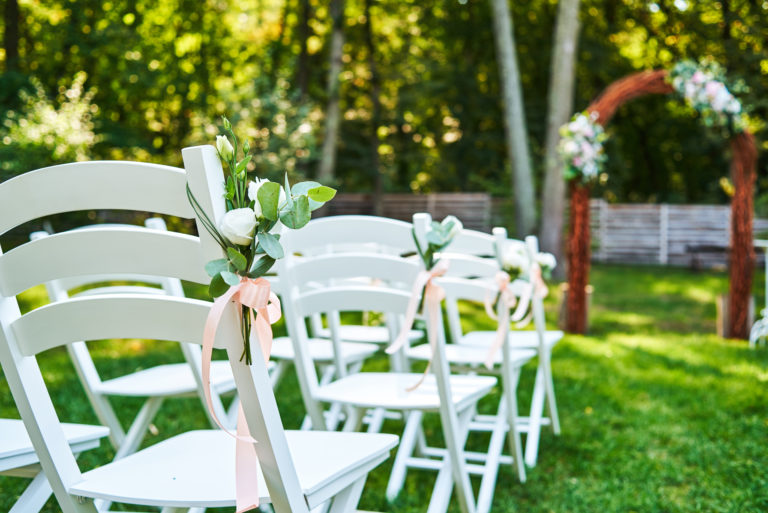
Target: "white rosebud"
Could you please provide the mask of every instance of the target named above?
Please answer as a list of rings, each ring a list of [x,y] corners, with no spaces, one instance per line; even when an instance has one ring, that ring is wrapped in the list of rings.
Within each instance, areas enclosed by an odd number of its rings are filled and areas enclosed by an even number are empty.
[[[536,261],[539,265],[544,271],[550,271],[555,268],[557,263],[554,255],[550,253],[546,252],[539,252],[536,257]]]
[[[254,209],[257,217],[261,217],[263,215],[261,206],[258,199],[258,191],[262,185],[271,181],[267,179],[260,179],[256,178],[255,180],[249,183],[248,190],[248,198],[255,202]],[[286,202],[286,194],[283,187],[281,185],[278,201],[278,208]]]
[[[219,154],[221,158],[227,162],[230,162],[234,154],[234,149],[232,145],[226,136],[218,135],[216,138],[216,147]]]
[[[446,226],[452,223],[451,229],[447,235],[448,240],[451,240],[462,231],[463,225],[459,219],[452,215],[448,215],[442,220],[441,225]]]
[[[245,246],[249,245],[253,239],[254,233],[258,223],[254,210],[250,208],[240,208],[228,211],[224,216],[219,227],[221,232],[224,237],[234,244]]]
[[[506,271],[516,273],[521,273],[526,270],[529,264],[528,254],[524,245],[517,243],[511,243],[507,242],[504,246],[501,257],[503,267]]]

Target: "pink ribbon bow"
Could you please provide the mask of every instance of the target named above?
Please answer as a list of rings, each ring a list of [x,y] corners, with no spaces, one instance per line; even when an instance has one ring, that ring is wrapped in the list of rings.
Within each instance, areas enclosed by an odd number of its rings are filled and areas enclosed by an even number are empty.
[[[242,513],[258,507],[259,503],[258,480],[258,460],[254,444],[256,440],[251,437],[242,406],[238,407],[237,431],[234,435],[222,425],[213,408],[211,394],[210,370],[212,354],[216,332],[223,313],[230,301],[249,308],[252,325],[256,331],[265,363],[269,360],[273,340],[271,325],[280,319],[281,315],[280,301],[270,289],[270,283],[264,278],[252,279],[244,277],[238,285],[232,286],[226,293],[215,300],[211,308],[205,325],[203,339],[202,374],[204,393],[208,409],[215,423],[228,434],[236,439],[236,513]]]
[[[449,265],[448,261],[442,259],[430,270],[422,270],[417,276],[412,289],[411,299],[406,310],[406,314],[403,326],[397,338],[385,351],[389,354],[393,354],[405,345],[408,340],[409,333],[414,322],[422,292],[424,300],[424,309],[429,317],[428,341],[433,355],[437,346],[437,334],[441,301],[445,298],[445,290],[433,282],[434,278],[442,276],[447,272]],[[423,382],[431,367],[431,357],[427,367],[418,382],[406,389],[407,392],[411,392],[420,386]]]
[[[510,276],[506,272],[500,271],[495,276],[495,280],[498,290],[498,301],[503,315],[497,316],[493,309],[489,298],[486,298],[485,305],[486,313],[495,320],[498,320],[498,326],[496,331],[496,335],[487,355],[484,364],[489,369],[493,368],[493,363],[496,354],[503,344],[505,336],[507,336],[510,311],[516,300],[515,296],[509,288]]]

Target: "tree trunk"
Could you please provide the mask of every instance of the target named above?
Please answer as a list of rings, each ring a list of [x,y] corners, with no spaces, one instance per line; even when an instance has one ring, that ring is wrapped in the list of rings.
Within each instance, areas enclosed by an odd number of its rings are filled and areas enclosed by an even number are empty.
[[[554,254],[559,262],[564,262],[564,250],[562,241],[565,205],[565,183],[563,175],[563,165],[557,150],[560,139],[559,128],[568,121],[573,111],[573,97],[577,43],[580,25],[578,18],[580,0],[560,0],[556,22],[550,74],[545,150],[545,179],[542,194],[542,220],[539,238],[542,249]],[[555,267],[555,277],[562,279],[565,275],[565,265]]]
[[[6,0],[5,5],[4,19],[5,27],[4,43],[6,71],[19,71],[19,26],[20,18],[18,0]]]
[[[374,175],[374,193],[373,197],[374,203],[374,215],[383,217],[383,174],[380,168],[378,128],[381,123],[380,81],[376,64],[371,11],[370,10],[373,0],[365,0],[364,13],[366,21],[365,26],[365,34],[371,78],[370,98],[372,106],[370,144],[371,165]]]
[[[589,187],[575,180],[571,184],[571,207],[567,259],[568,257],[568,294],[566,308],[566,330],[570,333],[582,334],[586,333],[587,317],[587,299],[586,288],[588,284],[590,261],[590,222]]]
[[[754,264],[755,258],[753,244],[752,224],[753,218],[753,191],[756,174],[755,172],[757,155],[754,138],[750,133],[739,133],[731,139],[733,157],[731,172],[735,192],[732,200],[731,213],[731,241],[729,323],[727,335],[732,338],[747,339],[750,328],[748,322]]]
[[[535,200],[530,159],[528,145],[520,76],[514,43],[512,20],[507,0],[490,0],[493,13],[495,41],[504,108],[504,123],[507,142],[507,151],[512,171],[512,179],[515,202],[516,232],[521,238],[532,233],[536,222]]]
[[[309,0],[300,0],[300,15],[298,25],[298,33],[300,44],[300,50],[297,63],[296,76],[296,82],[300,93],[301,101],[305,100],[308,91],[309,73],[309,67],[308,40],[310,36],[310,31],[309,20],[311,16],[311,8]]]
[[[340,125],[340,112],[339,77],[342,67],[344,36],[344,0],[331,0],[330,11],[333,26],[331,36],[330,59],[327,87],[328,102],[326,111],[325,130],[321,159],[317,179],[322,182],[330,183],[334,181],[336,161],[337,142]]]

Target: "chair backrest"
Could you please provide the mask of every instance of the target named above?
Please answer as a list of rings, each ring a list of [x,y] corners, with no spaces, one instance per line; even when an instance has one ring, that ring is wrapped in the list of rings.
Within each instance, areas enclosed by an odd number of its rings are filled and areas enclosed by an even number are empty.
[[[67,492],[82,476],[61,428],[35,356],[42,351],[80,340],[135,338],[178,341],[200,344],[210,302],[165,295],[112,294],[73,298],[50,304],[21,315],[16,295],[34,285],[70,276],[123,273],[173,277],[203,284],[209,281],[204,271],[205,261],[222,257],[222,250],[200,225],[200,237],[133,227],[104,227],[60,233],[21,245],[0,257],[0,360],[15,400],[45,472],[64,512],[96,512],[92,503],[81,503]],[[195,217],[186,195],[186,184],[212,219],[218,222],[225,212],[222,169],[213,146],[184,149],[185,170],[163,166],[125,162],[94,162],[59,165],[30,172],[0,184],[0,235],[29,220],[54,214],[86,209],[118,209],[155,212],[190,219]],[[249,367],[240,361],[242,343],[236,309],[230,305],[222,320],[216,339],[216,347],[226,349],[252,436],[260,442],[256,449],[260,459],[270,464],[261,465],[277,511],[307,511],[290,456],[265,363],[259,350],[253,352],[254,365]]]
[[[50,301],[55,302],[68,299],[71,295],[75,297],[120,293],[164,294],[181,297],[185,295],[181,281],[177,277],[123,274],[88,275],[68,276],[46,282],[45,286]],[[67,349],[83,386],[90,397],[102,382],[85,342],[79,341],[67,345]],[[205,400],[201,370],[202,357],[200,348],[193,344],[182,343],[180,346],[185,359],[190,366],[196,384],[199,398],[205,405]],[[146,229],[168,232],[167,225],[162,217],[148,217],[144,222]],[[227,419],[226,411],[219,395],[212,391],[211,398],[216,415],[220,419]],[[116,224],[100,224],[80,227],[74,230],[82,230],[126,227],[130,228],[134,225]],[[30,241],[38,240],[52,235],[46,231],[37,231],[30,234]],[[132,285],[112,285],[107,282],[128,281]],[[206,412],[212,425],[216,425],[207,407]],[[85,289],[78,292],[74,289]]]
[[[303,229],[291,231],[283,234],[281,241],[287,254],[300,252],[305,255],[334,252],[369,252],[395,254],[412,253],[416,250],[411,233],[411,224],[403,221],[383,217],[356,215],[344,215],[327,217],[311,220]]]

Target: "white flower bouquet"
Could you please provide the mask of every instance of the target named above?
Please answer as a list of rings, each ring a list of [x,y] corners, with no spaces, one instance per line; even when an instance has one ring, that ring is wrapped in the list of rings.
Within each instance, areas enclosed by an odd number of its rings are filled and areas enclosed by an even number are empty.
[[[603,143],[607,138],[602,126],[597,123],[596,113],[576,113],[570,122],[560,128],[561,139],[558,148],[565,165],[564,175],[567,180],[579,178],[585,182],[595,179],[599,174],[606,157],[604,152]]]
[[[502,249],[501,256],[501,262],[503,270],[509,275],[512,280],[517,279],[530,280],[530,275],[531,263],[527,249],[523,244],[511,242],[507,242]],[[546,252],[539,252],[535,257],[535,261],[539,266],[541,270],[543,278],[550,279],[551,275],[557,264],[556,258],[553,254]]]
[[[746,128],[746,122],[741,103],[732,93],[726,84],[724,71],[717,63],[710,59],[705,59],[698,63],[688,60],[679,62],[670,72],[669,79],[676,91],[683,97],[687,104],[700,114],[705,125],[709,127],[718,127],[725,128],[732,132],[741,132]],[[741,88],[740,84],[735,84],[736,90]]]
[[[218,298],[245,281],[259,279],[268,272],[276,260],[284,256],[279,234],[273,232],[279,223],[290,229],[300,229],[311,220],[311,213],[335,196],[336,191],[317,182],[307,181],[290,185],[286,174],[284,187],[267,179],[249,178],[247,168],[251,159],[249,142],[244,142],[242,146],[242,158],[238,159],[239,144],[229,121],[223,117],[223,125],[228,135],[217,135],[216,146],[219,156],[227,170],[225,184],[226,213],[218,226],[205,213],[188,188],[187,193],[191,204],[201,222],[226,253],[228,257],[207,262],[205,268],[211,279],[208,291],[213,298]],[[251,364],[251,354],[249,345],[251,322],[247,306],[243,305],[242,326],[244,342],[244,356],[246,363]]]
[[[436,259],[438,253],[445,249],[461,231],[463,229],[463,225],[459,219],[454,216],[448,215],[439,223],[433,220],[426,233],[427,248],[423,250],[414,232],[413,235],[414,241],[419,255],[424,263],[426,270],[431,270],[437,263],[440,258]]]

